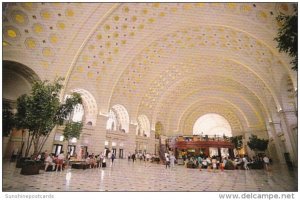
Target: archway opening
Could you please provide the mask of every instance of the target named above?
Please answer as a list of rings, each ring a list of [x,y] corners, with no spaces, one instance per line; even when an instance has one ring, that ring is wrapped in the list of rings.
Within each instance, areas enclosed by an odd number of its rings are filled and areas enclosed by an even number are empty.
[[[15,103],[18,97],[24,94],[26,94],[30,93],[33,82],[36,81],[40,80],[40,79],[36,73],[31,69],[23,64],[11,61],[3,61],[3,100],[11,103]]]
[[[146,137],[150,137],[150,123],[148,117],[145,115],[140,115],[138,118],[138,125],[137,129],[138,127],[137,135],[145,136]]]
[[[193,127],[193,135],[201,135],[216,136],[221,136],[226,135],[224,136],[231,137],[232,135],[232,130],[230,125],[228,121],[222,116],[218,114],[212,113],[208,113],[198,118],[195,123]]]
[[[112,107],[109,113],[109,118],[106,125],[106,129],[115,130],[117,130],[128,133],[129,131],[129,116],[127,111],[125,107],[121,105],[117,104]]]

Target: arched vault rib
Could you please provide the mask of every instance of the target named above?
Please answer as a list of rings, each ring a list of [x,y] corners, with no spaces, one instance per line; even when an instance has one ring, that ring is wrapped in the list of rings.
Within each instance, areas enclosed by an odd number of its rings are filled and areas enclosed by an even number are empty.
[[[267,113],[264,109],[260,103],[258,98],[251,92],[246,88],[240,85],[236,82],[232,80],[231,82],[222,82],[220,85],[221,77],[212,77],[209,82],[206,78],[210,76],[204,77],[197,77],[183,78],[180,83],[170,88],[164,93],[162,95],[153,110],[153,117],[152,122],[156,122],[156,117],[158,114],[158,112],[163,113],[168,113],[168,110],[173,110],[172,106],[175,106],[176,108],[181,107],[180,102],[184,102],[189,101],[187,97],[192,96],[191,95],[200,93],[201,91],[205,91],[212,90],[210,96],[215,96],[218,92],[226,92],[229,98],[233,96],[238,99],[242,99],[246,103],[246,107],[250,107],[256,114],[257,118],[260,118],[260,113],[267,118]],[[172,104],[169,103],[172,102]]]
[[[162,112],[166,112],[166,110],[162,109],[160,105],[163,104],[170,105],[169,102],[176,103],[176,101],[180,99],[185,95],[193,90],[197,90],[197,88],[209,87],[213,90],[216,87],[224,87],[224,89],[233,90],[237,93],[243,94],[244,97],[247,93],[248,98],[253,103],[249,103],[255,107],[260,107],[260,105],[263,105],[261,101],[251,90],[244,86],[240,83],[234,80],[228,79],[225,77],[219,76],[203,75],[198,77],[198,76],[183,78],[179,80],[162,93],[158,100],[155,101],[157,106],[153,109],[146,109],[152,113],[153,121],[155,121],[155,115],[157,114],[158,110],[162,110]],[[262,109],[266,116],[268,116],[265,104],[263,109]],[[143,113],[143,110],[138,111]]]
[[[281,107],[278,104],[278,102],[276,96],[273,95],[275,95],[273,91],[271,91],[271,95],[272,94],[275,101],[277,103],[277,107]],[[151,44],[149,48],[147,48],[148,50],[151,49],[156,49],[153,47],[158,45],[157,44],[158,42],[155,42],[152,48]],[[144,67],[148,69],[154,67],[153,65],[148,64]],[[144,57],[144,55],[148,55],[146,54],[148,53],[144,52],[139,55],[141,55],[140,57]],[[257,41],[259,44],[263,46],[263,44],[261,42]],[[185,46],[187,46],[190,44],[186,43],[185,42]],[[177,46],[173,48],[178,49],[180,48]],[[253,67],[258,66],[253,64],[251,67]],[[120,77],[121,78],[117,81],[121,81],[123,79]],[[265,77],[266,77],[268,76],[264,76],[264,78],[261,78],[263,81]],[[137,65],[133,63],[135,62],[134,61],[132,63],[133,65]],[[123,81],[121,85],[124,85],[124,83]],[[164,60],[165,58],[165,56],[161,56],[163,57]],[[164,42],[162,41],[158,41],[162,43]],[[267,86],[268,88],[270,84],[268,84]],[[150,85],[148,84],[147,84],[146,87]],[[145,63],[150,63],[149,61]],[[126,74],[130,76],[130,72],[129,74]],[[147,80],[149,82],[147,78],[144,79]],[[143,74],[147,73],[147,69],[146,72]],[[129,69],[127,72],[130,71]],[[162,44],[160,45],[165,45],[163,44]],[[136,56],[138,57],[140,56]],[[149,57],[151,57],[150,55]],[[273,57],[272,59],[274,59]],[[145,59],[144,61],[146,61]],[[157,64],[156,62],[155,64]],[[151,74],[150,72],[149,74]],[[143,83],[142,85],[144,85]],[[269,87],[268,89],[270,89]],[[249,36],[248,37],[249,39]]]
[[[189,109],[184,114],[185,117],[181,118],[179,128],[179,132],[183,132],[184,134],[188,134],[192,133],[192,128],[197,119],[203,115],[209,113],[214,113],[219,114],[225,118],[229,123],[232,129],[233,134],[236,132],[240,132],[244,129],[239,119],[233,111],[229,108],[222,105],[221,106],[217,105],[212,106],[211,108],[211,104],[202,104],[204,105],[196,108],[193,106]],[[205,107],[205,109],[202,108]]]
[[[207,97],[209,98],[199,100],[197,101],[191,102],[191,105],[182,109],[184,110],[180,112],[173,121],[173,125],[169,124],[170,127],[174,127],[177,126],[177,129],[180,129],[180,124],[184,119],[188,117],[189,113],[195,110],[200,110],[204,112],[208,107],[207,106],[211,108],[216,107],[214,108],[218,107],[217,111],[218,110],[223,110],[222,107],[224,107],[224,109],[228,109],[236,115],[237,115],[240,120],[242,123],[244,128],[249,127],[249,119],[253,113],[245,113],[245,110],[241,109],[238,105],[236,105],[228,100],[217,97]]]
[[[183,64],[179,63],[178,65],[170,67],[161,74],[168,74],[168,76],[158,75],[154,77],[154,81],[151,83],[152,87],[151,86],[146,95],[140,103],[138,112],[144,112],[143,108],[146,109],[148,108],[144,106],[146,104],[151,111],[153,107],[149,107],[149,105],[159,102],[159,98],[168,90],[173,90],[175,93],[177,89],[175,86],[179,84],[182,77],[186,77],[195,76],[199,73],[199,81],[204,80],[207,82],[203,82],[204,85],[208,84],[214,80],[214,79],[218,80],[218,77],[214,77],[209,80],[208,81],[206,76],[211,76],[213,73],[217,75],[227,76],[234,80],[238,84],[244,85],[244,88],[253,91],[254,96],[258,97],[258,98],[264,106],[267,111],[268,109],[267,102],[264,98],[268,93],[268,89],[264,90],[260,90],[265,86],[253,73],[243,70],[243,67],[231,61],[226,60],[222,63],[216,59],[214,63],[216,65],[211,64],[204,67],[204,64],[201,64],[202,59],[195,59],[195,63],[188,63]],[[249,79],[250,83],[246,83],[247,79]],[[214,71],[209,70],[213,67]],[[207,57],[207,60],[212,58]],[[197,60],[199,64],[197,66]],[[203,77],[204,75],[204,79],[200,79]],[[189,85],[186,86],[190,87]]]
[[[202,91],[179,102],[172,101],[172,106],[168,106],[161,111],[167,113],[165,117],[168,121],[168,125],[169,124],[178,120],[178,116],[180,116],[181,112],[189,107],[189,105],[199,101],[204,102],[209,102],[217,104],[224,103],[232,106],[239,114],[240,112],[240,117],[244,118],[246,122],[245,126],[249,127],[261,124],[264,124],[263,114],[258,112],[258,110],[256,109],[243,98],[241,98],[235,93],[220,92],[215,95],[210,95],[210,92],[215,92],[211,90],[202,90]],[[176,108],[176,112],[172,107]]]

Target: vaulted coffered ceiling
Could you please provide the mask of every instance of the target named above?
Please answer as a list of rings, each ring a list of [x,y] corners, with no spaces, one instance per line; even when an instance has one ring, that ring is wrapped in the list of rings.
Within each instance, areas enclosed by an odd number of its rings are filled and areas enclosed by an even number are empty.
[[[287,77],[293,83],[293,88],[297,89],[296,73],[290,70],[290,59],[284,54],[278,52],[274,38],[280,25],[275,19],[280,12],[287,13],[292,12],[292,4],[282,3],[5,3],[3,15],[3,59],[18,62],[30,68],[42,79],[53,79],[57,76],[65,76],[65,93],[72,91],[88,91],[89,96],[93,96],[94,108],[99,113],[108,113],[110,108],[117,104],[123,105],[127,109],[131,122],[137,122],[138,116],[143,115],[147,116],[153,130],[157,121],[162,123],[167,134],[190,132],[194,122],[203,114],[213,112],[224,116],[236,132],[251,129],[264,130],[266,122],[274,117],[274,113],[281,109],[286,102],[282,102],[282,80]]]

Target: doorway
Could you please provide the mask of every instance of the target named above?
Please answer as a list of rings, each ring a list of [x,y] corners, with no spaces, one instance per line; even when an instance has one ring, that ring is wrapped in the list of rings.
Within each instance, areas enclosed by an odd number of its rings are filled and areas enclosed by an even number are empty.
[[[57,156],[61,153],[63,146],[64,145],[58,144],[54,144],[52,150],[52,155],[53,153],[56,157]]]
[[[74,145],[68,145],[68,151],[70,154],[70,156],[73,156],[75,152],[76,148],[76,146]]]
[[[113,147],[112,152],[115,156],[116,158],[116,149],[114,148]]]
[[[123,158],[123,149],[119,149],[119,158]]]

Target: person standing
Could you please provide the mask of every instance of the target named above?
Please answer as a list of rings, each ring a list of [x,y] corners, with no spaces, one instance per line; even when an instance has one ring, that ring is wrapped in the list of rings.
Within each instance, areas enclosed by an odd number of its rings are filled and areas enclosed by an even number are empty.
[[[213,156],[211,162],[212,162],[213,172],[216,172],[217,164],[217,160],[215,156]]]
[[[130,151],[128,154],[128,163],[130,161],[131,157]]]
[[[132,157],[133,164],[135,161],[135,154],[133,153],[131,157]]]
[[[176,159],[174,155],[172,153],[170,156],[170,164],[171,168],[174,168],[175,166],[175,161]]]
[[[166,164],[165,162],[166,166],[166,170],[169,166],[170,169],[170,158],[168,154],[166,157]]]
[[[199,172],[200,171],[202,171],[202,157],[199,155],[197,159],[198,161]]]
[[[103,160],[104,158],[104,154],[101,152],[99,156],[99,167],[102,167]]]
[[[111,166],[113,166],[115,157],[115,154],[113,152],[111,155]]]
[[[244,168],[245,170],[249,170],[248,163],[248,161],[246,156],[245,154],[242,160],[244,164]]]
[[[66,162],[66,166],[69,167],[71,156],[70,152],[67,153]]]
[[[264,155],[263,159],[265,167],[266,170],[269,171],[269,165],[270,161],[268,157],[265,155]]]
[[[62,152],[58,155],[57,161],[57,165],[56,172],[57,172],[59,167],[60,167],[60,171],[64,170],[63,169],[63,165],[65,157],[64,155],[64,151],[60,151]]]

